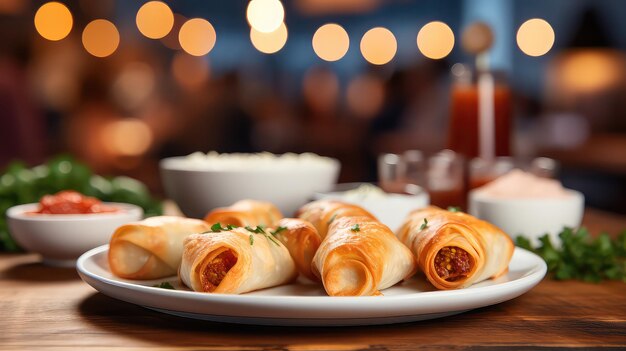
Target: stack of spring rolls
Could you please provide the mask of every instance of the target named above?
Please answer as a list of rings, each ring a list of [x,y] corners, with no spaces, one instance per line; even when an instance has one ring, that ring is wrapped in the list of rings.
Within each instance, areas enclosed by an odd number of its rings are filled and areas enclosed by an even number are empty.
[[[202,220],[174,217],[155,217],[119,227],[110,240],[109,263],[112,272],[119,277],[130,279],[157,279],[177,274],[184,285],[198,292],[239,294],[289,283],[300,275],[321,284],[329,296],[366,296],[381,295],[381,291],[411,277],[419,268],[436,288],[443,289],[463,288],[477,282],[506,273],[514,246],[507,235],[492,225],[463,213],[450,212],[434,207],[413,211],[396,235],[370,213],[359,206],[331,200],[314,201],[302,207],[296,214],[296,218],[284,218],[274,204],[253,200],[242,200],[228,207],[213,210]]]

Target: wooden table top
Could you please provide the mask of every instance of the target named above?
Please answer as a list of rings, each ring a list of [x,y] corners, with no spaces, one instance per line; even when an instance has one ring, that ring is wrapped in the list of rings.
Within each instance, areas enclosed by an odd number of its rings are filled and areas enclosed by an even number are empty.
[[[81,281],[74,269],[54,268],[40,265],[38,255],[28,254],[0,255],[0,350],[24,349],[28,350],[43,349],[49,350],[75,348],[95,350],[127,349],[222,350],[409,350],[421,347],[443,350],[521,350],[541,348],[603,348],[626,349],[626,284],[619,282],[607,282],[592,284],[573,281],[558,282],[547,278],[529,292],[513,300],[446,318],[410,323],[380,326],[319,328],[303,327],[296,328],[231,325],[180,318],[156,312],[105,296]],[[626,217],[588,210],[583,223],[593,232],[607,230],[614,233],[626,228]]]

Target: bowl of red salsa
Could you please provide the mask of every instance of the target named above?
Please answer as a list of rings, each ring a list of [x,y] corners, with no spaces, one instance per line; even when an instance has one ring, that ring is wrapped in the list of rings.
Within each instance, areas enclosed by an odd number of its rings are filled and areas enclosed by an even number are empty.
[[[7,212],[8,223],[12,236],[21,247],[28,251],[41,254],[45,264],[61,266],[71,266],[81,254],[95,247],[108,243],[111,235],[117,227],[127,223],[140,220],[143,216],[143,210],[138,206],[122,203],[104,203],[96,198],[87,196],[74,191],[63,191],[56,194],[46,195],[42,197],[38,203],[27,204],[12,207]]]

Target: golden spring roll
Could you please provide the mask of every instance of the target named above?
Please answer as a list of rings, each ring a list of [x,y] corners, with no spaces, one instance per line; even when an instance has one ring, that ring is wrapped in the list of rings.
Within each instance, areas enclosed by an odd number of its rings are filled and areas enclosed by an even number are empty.
[[[179,271],[179,277],[185,285],[197,292],[239,294],[289,283],[297,277],[297,271],[295,265],[286,247],[267,233],[254,233],[242,228],[236,228],[232,230],[207,234],[195,234],[188,237],[184,243],[184,251],[181,265]]]
[[[373,220],[377,220],[375,216],[370,213],[366,210],[359,206],[334,200],[318,200],[306,204],[297,211],[296,216],[311,223],[318,231],[322,239],[326,237],[329,227],[333,222],[335,220],[343,217],[356,216],[362,216],[371,218]]]
[[[175,275],[182,258],[183,240],[191,234],[210,230],[210,226],[202,220],[169,216],[160,216],[145,219],[141,221],[127,224],[120,227],[116,230],[110,239],[108,257],[109,266],[112,273],[122,278],[131,279],[155,279]]]
[[[463,288],[487,279],[497,277],[507,272],[514,248],[514,244],[508,235],[495,226],[465,213],[447,211],[433,206],[414,211],[410,214],[398,233],[399,239],[410,248],[417,258],[418,264],[428,280],[438,289],[452,289]]]
[[[277,222],[277,229],[271,229],[271,233],[274,233],[275,238],[282,242],[288,250],[297,267],[298,271],[304,276],[314,281],[320,280],[312,273],[311,266],[313,258],[321,242],[321,238],[315,227],[310,223],[301,219],[285,218]]]
[[[280,219],[284,217],[278,208],[270,202],[266,202],[254,200],[241,200],[228,207],[214,209],[205,216],[204,220],[211,225],[219,222],[223,225],[232,225],[242,227],[248,226],[253,227],[261,225],[265,227],[269,227],[273,226]]]
[[[329,229],[327,236],[322,242],[313,260],[313,273],[320,277],[327,293],[332,296],[362,296],[381,295],[380,291],[393,285],[413,275],[416,270],[415,258],[408,248],[401,243],[386,225],[367,217],[343,217],[333,221]]]

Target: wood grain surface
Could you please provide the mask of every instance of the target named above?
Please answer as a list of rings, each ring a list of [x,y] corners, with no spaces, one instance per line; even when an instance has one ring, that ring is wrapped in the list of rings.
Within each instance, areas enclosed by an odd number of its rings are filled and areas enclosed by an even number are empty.
[[[0,255],[0,350],[63,350],[72,348],[92,350],[128,349],[133,350],[157,349],[174,350],[404,350],[424,349],[447,350],[514,350],[566,348],[591,349],[626,349],[626,284],[619,282],[607,282],[592,284],[573,281],[557,282],[547,278],[531,291],[511,301],[449,317],[427,321],[383,326],[318,328],[304,327],[293,328],[234,325],[193,320],[166,315],[107,297],[81,281],[74,269],[53,268],[41,265],[39,256],[32,254],[5,255]],[[610,215],[595,211],[588,211],[584,223],[595,232],[605,229],[614,232],[626,228],[626,217]]]

